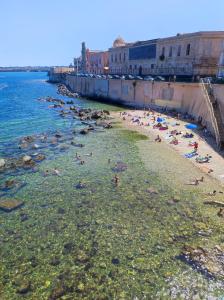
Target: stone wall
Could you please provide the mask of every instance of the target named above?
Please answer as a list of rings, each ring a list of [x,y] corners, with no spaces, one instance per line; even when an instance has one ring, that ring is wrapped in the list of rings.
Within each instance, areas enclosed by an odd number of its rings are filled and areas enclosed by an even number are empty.
[[[199,83],[178,83],[156,82],[125,80],[119,80],[113,79],[109,80],[92,78],[84,78],[67,75],[66,84],[74,91],[88,97],[92,97],[108,99],[118,103],[135,107],[151,107],[159,105],[160,106],[178,109],[183,112],[187,112],[197,118],[201,116],[205,125],[213,132],[212,122],[205,101],[203,91]],[[224,117],[224,85],[214,85],[214,91],[221,108],[222,114]]]

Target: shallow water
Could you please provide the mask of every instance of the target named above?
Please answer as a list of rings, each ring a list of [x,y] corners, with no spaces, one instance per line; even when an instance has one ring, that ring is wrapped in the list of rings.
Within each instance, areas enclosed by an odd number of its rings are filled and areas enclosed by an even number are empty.
[[[126,130],[116,123],[113,129],[96,131],[84,136],[72,133],[81,123],[59,118],[57,111],[47,108],[47,104],[36,101],[37,98],[49,95],[59,97],[56,93],[56,87],[45,82],[46,75],[42,73],[18,74],[18,83],[15,74],[6,74],[7,80],[0,79],[0,83],[11,86],[10,96],[0,93],[0,103],[8,113],[7,117],[1,110],[1,142],[2,155],[14,156],[22,154],[16,145],[21,136],[46,132],[53,137],[57,129],[64,136],[58,146],[46,145],[37,151],[45,154],[47,159],[37,165],[37,171],[24,170],[14,174],[0,175],[0,183],[12,178],[27,184],[18,190],[9,190],[1,197],[19,199],[25,202],[24,206],[10,213],[0,212],[0,251],[1,255],[0,276],[0,299],[182,299],[220,299],[223,294],[223,280],[209,278],[179,258],[184,244],[206,247],[223,244],[223,221],[217,217],[217,209],[203,207],[203,188],[186,188],[176,175],[171,181],[172,171],[169,166],[175,166],[176,156],[164,148],[160,149],[143,136]],[[115,110],[119,108],[77,99],[77,105]],[[44,172],[56,168],[60,171],[60,176],[43,176]],[[178,159],[180,174],[186,172],[188,166]],[[70,140],[86,145],[82,148],[72,146]],[[116,173],[119,177],[119,185],[115,186],[112,180]],[[75,159],[76,153],[86,162],[82,165]],[[28,291],[22,295],[21,285],[29,286]],[[11,103],[12,99],[17,102],[16,107]],[[218,184],[208,180],[210,186]],[[178,199],[178,202],[172,202],[173,197]],[[60,145],[68,145],[61,150]],[[169,157],[171,164],[166,164]],[[78,188],[81,181],[83,188]],[[150,187],[154,192],[147,192]],[[192,175],[198,175],[196,170]]]

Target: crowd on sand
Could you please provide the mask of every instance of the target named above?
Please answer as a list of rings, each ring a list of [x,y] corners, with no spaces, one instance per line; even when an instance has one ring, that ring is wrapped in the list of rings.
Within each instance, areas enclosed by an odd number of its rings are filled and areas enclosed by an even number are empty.
[[[206,142],[206,138],[211,138],[211,135],[206,126],[202,124],[202,119],[200,116],[197,121],[193,117],[186,113],[170,112],[157,111],[150,109],[146,110],[132,110],[120,112],[120,118],[129,125],[141,128],[153,135],[153,139],[155,143],[165,142],[186,158],[190,160],[201,169],[204,173],[213,175],[222,182],[224,180],[224,176],[222,170],[224,174],[224,158]],[[203,177],[188,183],[192,185],[197,185],[205,179]]]

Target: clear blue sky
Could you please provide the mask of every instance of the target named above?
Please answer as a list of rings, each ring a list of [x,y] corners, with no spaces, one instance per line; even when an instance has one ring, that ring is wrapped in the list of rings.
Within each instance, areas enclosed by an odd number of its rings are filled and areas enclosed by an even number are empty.
[[[82,41],[86,41],[87,46],[91,49],[106,49],[110,47],[117,36],[120,35],[128,42],[175,35],[177,33],[212,30],[224,30],[224,0],[111,0],[32,0],[0,0],[0,66],[49,65],[67,65],[72,61],[73,57],[79,56],[80,52],[80,45]]]

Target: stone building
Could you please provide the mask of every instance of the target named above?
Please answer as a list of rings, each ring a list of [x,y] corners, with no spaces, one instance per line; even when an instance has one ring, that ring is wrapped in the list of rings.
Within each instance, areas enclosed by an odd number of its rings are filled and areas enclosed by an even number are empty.
[[[85,43],[84,42],[82,43],[81,58],[80,69],[78,70],[82,73],[99,74],[107,74],[108,72],[109,67],[108,56],[108,51],[91,50],[87,48],[86,47]]]
[[[222,50],[222,46],[224,41],[224,31],[212,31],[210,32],[200,32],[185,34],[178,34],[175,36],[166,38],[162,38],[132,43],[127,43],[120,37],[115,40],[112,48],[109,49],[109,72],[112,74],[159,75],[170,76],[168,75],[191,76],[212,76],[217,75],[220,63],[220,58]]]

